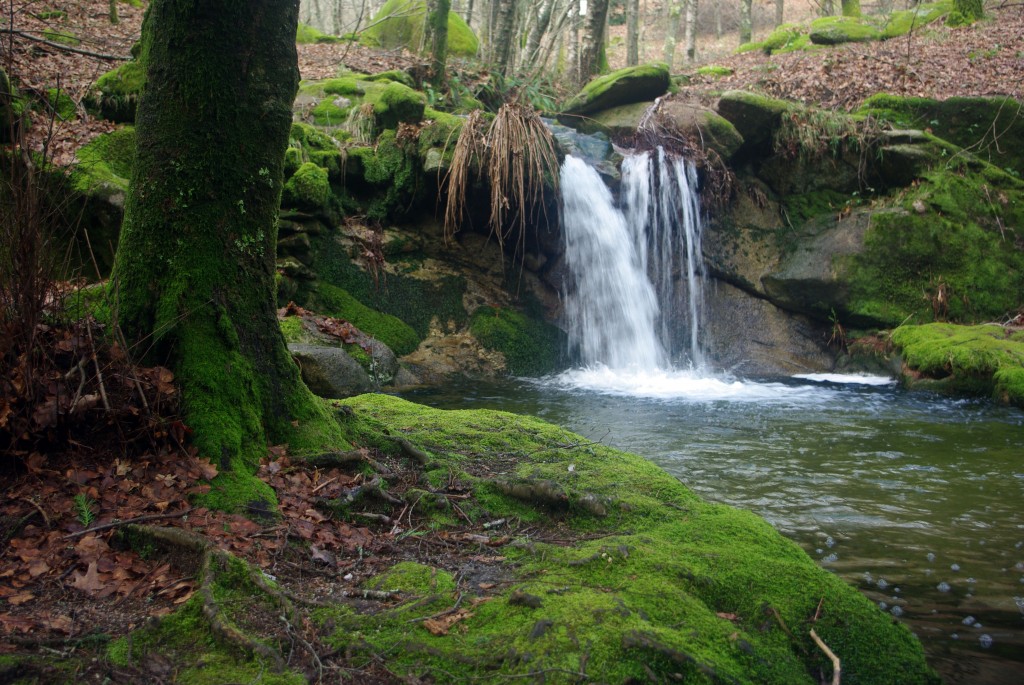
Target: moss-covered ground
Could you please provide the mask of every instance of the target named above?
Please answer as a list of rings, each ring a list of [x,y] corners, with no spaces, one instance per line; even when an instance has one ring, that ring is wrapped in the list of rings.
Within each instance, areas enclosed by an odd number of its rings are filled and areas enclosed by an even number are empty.
[[[905,367],[903,377],[907,384],[915,387],[959,394],[971,394],[989,396],[1000,402],[1024,407],[1024,329],[993,324],[974,326],[960,326],[943,322],[919,326],[903,326],[893,331],[891,339],[902,357]]]

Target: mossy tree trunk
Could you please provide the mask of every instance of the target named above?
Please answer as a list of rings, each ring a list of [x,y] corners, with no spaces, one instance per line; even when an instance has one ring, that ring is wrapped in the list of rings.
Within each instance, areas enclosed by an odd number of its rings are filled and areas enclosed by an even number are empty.
[[[976,20],[984,17],[984,4],[983,0],[954,0],[954,10],[960,13],[966,20]]]
[[[296,443],[340,436],[339,426],[304,386],[286,347],[275,316],[275,254],[284,157],[291,124],[291,107],[299,79],[295,41],[299,0],[226,0],[218,3],[172,0],[153,0],[149,7],[141,54],[148,76],[138,107],[136,159],[112,281],[118,304],[118,320],[129,340],[151,360],[171,365],[180,386],[185,417],[201,456],[213,459],[222,470],[206,503],[221,508],[256,511],[272,504],[273,491],[251,476],[269,441]]]
[[[860,17],[861,15],[860,0],[841,0],[842,16],[851,17]]]
[[[448,16],[451,5],[451,0],[428,0],[428,13],[426,25],[429,35],[432,75],[432,83],[436,86],[442,86],[446,81],[446,63],[448,47]]]

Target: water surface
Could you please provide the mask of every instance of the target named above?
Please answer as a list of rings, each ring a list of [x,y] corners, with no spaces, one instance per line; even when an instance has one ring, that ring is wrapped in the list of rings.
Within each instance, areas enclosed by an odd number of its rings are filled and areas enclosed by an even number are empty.
[[[924,642],[931,661],[949,683],[995,684],[1021,682],[1024,655],[1024,412],[974,400],[954,400],[901,390],[886,379],[829,376],[749,381],[684,372],[621,373],[597,367],[539,380],[511,380],[495,383],[474,382],[406,393],[408,399],[441,408],[492,408],[533,415],[568,427],[589,438],[648,457],[707,499],[751,510],[767,519],[823,565],[860,589],[884,611],[907,623]]]

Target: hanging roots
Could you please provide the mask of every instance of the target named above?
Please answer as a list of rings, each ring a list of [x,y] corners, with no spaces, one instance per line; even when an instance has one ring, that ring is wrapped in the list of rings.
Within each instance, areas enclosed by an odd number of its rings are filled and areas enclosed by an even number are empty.
[[[481,172],[489,179],[491,188],[489,221],[491,232],[502,249],[511,236],[515,241],[517,254],[524,254],[527,220],[535,221],[539,212],[544,211],[544,188],[546,182],[558,189],[558,161],[553,137],[536,112],[515,102],[503,104],[485,133],[481,113],[475,110],[465,122],[456,145],[448,178],[448,199],[445,215],[445,235],[448,240],[457,232],[465,209],[466,191],[472,163],[478,163]]]

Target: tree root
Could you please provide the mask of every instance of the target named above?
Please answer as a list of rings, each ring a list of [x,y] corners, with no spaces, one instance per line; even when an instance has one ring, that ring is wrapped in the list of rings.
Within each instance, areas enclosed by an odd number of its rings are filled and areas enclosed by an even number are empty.
[[[392,477],[392,472],[382,464],[368,455],[364,449],[339,452],[330,452],[302,458],[302,463],[318,468],[350,468],[364,464],[368,465],[376,472],[385,477]]]
[[[396,437],[392,436],[391,439],[396,442],[403,454],[422,466],[426,466],[430,459],[429,455],[413,445],[406,439],[402,437]]]
[[[202,538],[184,530],[129,524],[124,526],[122,536],[132,547],[153,546],[167,556],[173,564],[184,571],[195,573],[199,579],[198,595],[201,600],[201,611],[215,636],[224,643],[247,653],[265,658],[279,673],[286,668],[285,660],[279,650],[244,633],[235,626],[216,598],[214,590],[218,577],[228,572],[233,564],[240,564],[244,567],[247,580],[270,600],[280,611],[288,633],[292,636],[303,624],[303,619],[288,594],[272,585],[261,570],[216,547]],[[304,638],[298,641],[310,653],[314,663],[318,663],[318,654]]]
[[[515,481],[499,480],[492,480],[491,483],[501,492],[506,495],[525,502],[559,508],[566,508],[569,503],[568,496],[560,484],[551,480],[519,480]]]
[[[363,498],[371,495],[390,504],[398,506],[404,506],[405,502],[399,498],[385,491],[381,486],[382,482],[380,477],[375,476],[373,479],[353,488],[341,497],[333,498],[317,498],[314,503],[320,507],[330,509],[346,508]]]

